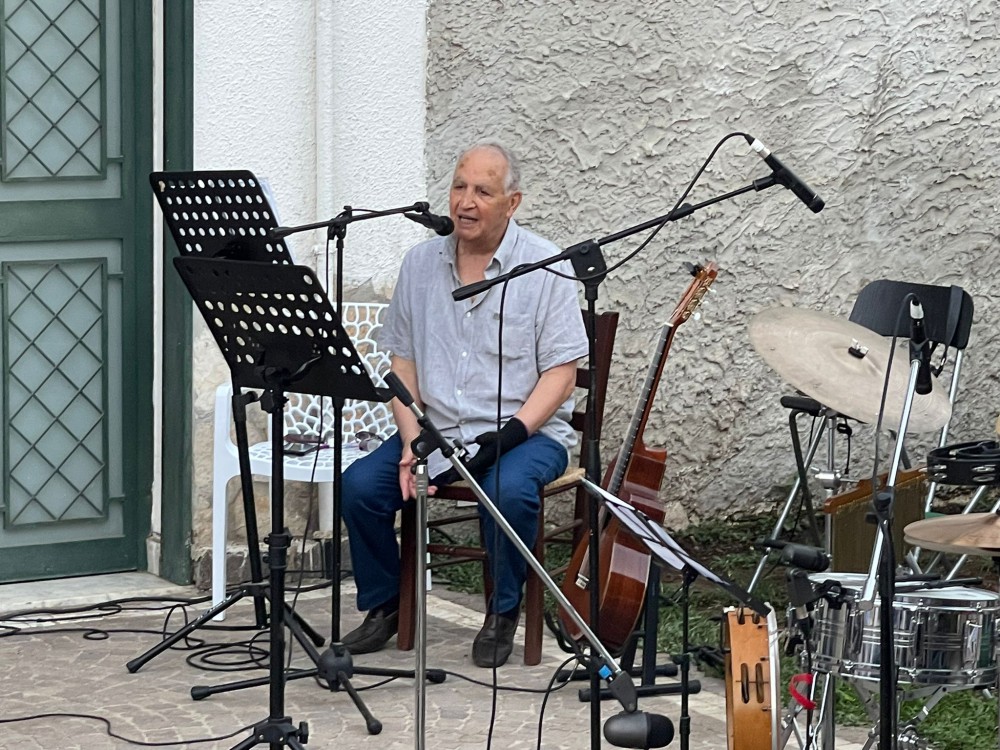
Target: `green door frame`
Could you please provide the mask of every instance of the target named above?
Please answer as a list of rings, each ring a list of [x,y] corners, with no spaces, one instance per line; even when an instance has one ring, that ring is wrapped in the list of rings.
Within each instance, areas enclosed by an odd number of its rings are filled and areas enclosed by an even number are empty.
[[[159,570],[161,576],[175,583],[189,583],[192,578],[191,544],[192,525],[192,306],[187,291],[173,267],[171,259],[177,252],[169,233],[164,231],[163,268],[162,380],[161,517],[161,556]],[[163,0],[164,95],[164,170],[189,170],[193,168],[193,56],[194,0]]]

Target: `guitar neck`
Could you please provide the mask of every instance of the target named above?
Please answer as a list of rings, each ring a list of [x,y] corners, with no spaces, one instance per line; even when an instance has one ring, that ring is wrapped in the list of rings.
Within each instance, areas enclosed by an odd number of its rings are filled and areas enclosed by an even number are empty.
[[[647,423],[653,397],[661,376],[666,355],[677,327],[671,322],[664,326],[661,332],[656,352],[649,366],[641,394],[627,431],[608,489],[611,494],[618,496],[637,443]]]

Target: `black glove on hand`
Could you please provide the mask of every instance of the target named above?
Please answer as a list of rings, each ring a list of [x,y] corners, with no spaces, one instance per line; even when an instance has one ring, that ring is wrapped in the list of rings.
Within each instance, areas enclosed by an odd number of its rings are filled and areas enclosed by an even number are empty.
[[[502,455],[527,440],[529,436],[526,426],[517,417],[513,417],[498,431],[491,431],[482,433],[474,439],[480,447],[479,451],[470,459],[465,464],[472,475],[477,478],[487,471],[497,461],[497,446],[499,442],[499,454]],[[456,469],[452,468],[432,479],[431,483],[439,486],[443,486],[461,479]]]
[[[513,417],[498,431],[491,431],[483,433],[475,438],[475,442],[481,447],[474,457],[467,462],[467,467],[474,476],[478,476],[488,470],[496,461],[498,453],[497,445],[499,442],[499,456],[528,440],[528,433],[524,424],[517,417]]]

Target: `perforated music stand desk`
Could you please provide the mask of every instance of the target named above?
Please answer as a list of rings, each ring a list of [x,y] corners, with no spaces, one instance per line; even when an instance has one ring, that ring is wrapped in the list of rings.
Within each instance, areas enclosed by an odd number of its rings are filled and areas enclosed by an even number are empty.
[[[273,746],[278,741],[294,745],[300,732],[284,714],[284,683],[291,677],[316,675],[320,670],[304,670],[286,676],[284,664],[284,577],[290,536],[284,524],[283,444],[282,417],[286,391],[293,385],[296,391],[339,399],[350,398],[383,402],[392,397],[389,390],[375,387],[314,272],[305,266],[178,256],[173,261],[219,347],[231,371],[235,387],[264,389],[260,404],[271,416],[272,463],[271,532],[268,537],[271,609],[270,628],[270,716],[255,727],[254,736],[236,746],[242,750],[260,742],[262,736]],[[374,721],[339,667],[333,677],[344,685],[366,720]],[[322,657],[308,639],[298,638],[318,668]],[[345,670],[350,670],[349,653]]]
[[[149,178],[153,192],[162,210],[164,218],[181,255],[290,264],[294,262],[284,240],[270,238],[270,230],[277,226],[276,217],[257,177],[248,170],[153,172]]]
[[[277,218],[258,178],[249,170],[221,170],[217,171],[179,171],[150,173],[149,181],[171,235],[181,255],[267,262],[292,265],[294,261],[283,239],[271,239],[270,230],[277,226]],[[261,584],[263,577],[246,420],[246,408],[256,394],[244,394],[233,382],[232,409],[239,466],[251,583]],[[220,603],[233,604],[241,598],[241,594],[227,596],[225,581],[225,545],[213,542],[214,554],[218,556],[222,547],[222,560],[213,560],[212,592],[213,616],[223,617],[226,607],[215,609]],[[256,622],[259,628],[266,627],[267,619],[263,599],[255,592],[254,601]],[[135,671],[159,651],[151,651],[128,663],[129,671]],[[298,618],[313,636],[314,643],[321,644],[323,639]]]

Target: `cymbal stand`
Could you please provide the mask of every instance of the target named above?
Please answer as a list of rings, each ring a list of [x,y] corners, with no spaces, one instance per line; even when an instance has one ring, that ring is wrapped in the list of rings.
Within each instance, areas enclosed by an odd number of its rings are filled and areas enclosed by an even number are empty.
[[[910,372],[890,469],[884,489],[876,492],[873,498],[873,507],[878,526],[868,576],[857,605],[860,610],[872,610],[878,586],[880,613],[880,686],[879,693],[880,715],[878,734],[880,750],[895,750],[898,737],[898,707],[896,699],[897,674],[894,647],[893,609],[895,593],[895,557],[892,538],[892,520],[895,485],[903,457],[905,435],[910,419],[919,374],[922,364],[921,355],[911,343]],[[873,480],[873,487],[877,487],[877,481]]]

